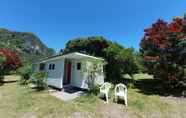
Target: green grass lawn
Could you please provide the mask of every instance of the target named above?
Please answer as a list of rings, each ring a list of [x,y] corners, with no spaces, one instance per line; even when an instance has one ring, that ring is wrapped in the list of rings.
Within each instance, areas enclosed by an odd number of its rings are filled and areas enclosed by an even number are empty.
[[[128,89],[128,108],[124,107],[124,105],[120,104],[116,104],[112,102],[110,104],[106,104],[101,100],[97,97],[92,95],[80,97],[73,101],[64,103],[64,102],[57,99],[49,95],[48,91],[40,92],[36,92],[28,88],[19,85],[13,80],[16,80],[20,77],[16,76],[7,76],[6,79],[7,82],[2,86],[0,86],[0,118],[110,118],[168,118],[186,118],[186,100],[181,98],[169,97],[164,97],[157,95],[151,95],[145,94],[138,89]]]

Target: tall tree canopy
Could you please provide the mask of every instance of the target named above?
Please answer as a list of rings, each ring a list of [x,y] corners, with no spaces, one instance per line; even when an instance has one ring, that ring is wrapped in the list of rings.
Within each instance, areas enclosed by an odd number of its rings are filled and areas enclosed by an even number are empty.
[[[107,48],[109,46],[108,42],[104,37],[98,36],[93,36],[91,37],[83,38],[79,38],[72,40],[71,39],[68,43],[67,41],[66,47],[64,51],[64,52],[68,52],[66,53],[77,51],[86,53],[97,56],[102,56],[103,54],[103,49]]]
[[[105,58],[106,62],[107,60],[107,64],[105,67],[106,72],[107,80],[116,83],[120,82],[122,77],[121,78],[122,74],[128,73],[130,74],[135,73],[138,69],[135,60],[134,54],[134,50],[131,48],[125,48],[117,43],[114,43],[110,41],[105,39],[104,37],[98,36],[93,36],[95,37],[80,38],[76,38],[78,39],[71,40],[66,44],[66,48],[63,50],[62,51],[63,53],[76,52],[74,51],[80,52],[87,53],[87,54]]]
[[[141,42],[141,50],[140,50],[144,58],[145,62],[145,64],[147,67],[155,76],[164,80],[172,86],[170,87],[176,87],[179,83],[184,81],[184,65],[186,65],[186,59],[185,61],[186,55],[186,20],[183,18],[181,18],[175,17],[172,22],[169,23],[162,20],[159,20],[155,23],[149,28],[145,29],[145,33],[144,37]]]

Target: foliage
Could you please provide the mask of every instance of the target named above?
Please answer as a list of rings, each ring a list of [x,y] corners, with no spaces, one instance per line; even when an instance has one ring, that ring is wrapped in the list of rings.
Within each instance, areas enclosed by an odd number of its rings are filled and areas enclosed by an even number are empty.
[[[141,73],[147,73],[148,71],[148,69],[144,66],[144,62],[145,63],[143,58],[140,52],[136,52],[134,57],[135,59],[134,58],[134,63],[135,63],[138,69],[138,72]]]
[[[31,83],[35,85],[36,86],[36,90],[41,91],[39,90],[43,90],[47,88],[46,77],[47,77],[47,73],[43,72],[36,72],[32,74]]]
[[[17,74],[19,74],[21,77],[19,81],[19,84],[22,85],[27,85],[29,83],[30,77],[32,73],[32,70],[31,65],[26,65],[18,69]]]
[[[94,85],[93,87],[89,89],[89,93],[94,95],[98,95],[100,91],[100,86],[98,85]]]
[[[10,51],[12,50],[4,49],[0,49],[0,78],[1,84],[3,80],[3,76],[6,74],[8,74],[11,72],[9,71],[14,71],[20,67],[22,66],[21,60],[20,59],[16,52]]]
[[[6,59],[2,64],[3,69],[8,71],[15,70],[21,66],[21,64],[22,66],[21,61],[19,57],[16,52],[6,49],[0,49],[0,55]]]
[[[102,56],[103,54],[103,49],[108,47],[108,42],[104,37],[98,36],[94,36],[92,37],[83,38],[79,38],[72,40],[71,40],[68,42],[67,43],[65,48],[64,53],[75,52],[82,52],[96,56]]]
[[[6,58],[5,57],[0,55],[0,84],[4,83],[3,82],[4,77],[3,70],[3,64],[6,60]]]
[[[135,54],[133,49],[131,48],[125,48],[122,46],[116,43],[110,42],[112,41],[107,40],[103,37],[99,36],[93,36],[95,37],[80,38],[69,41],[66,45],[66,47],[63,51],[62,49],[62,53],[77,52],[82,52],[87,54],[104,58],[107,63],[107,64],[105,67],[106,77],[107,81],[111,81],[115,83],[120,82],[121,80],[121,75],[127,73],[131,74],[137,72],[138,70],[137,61],[139,61],[135,59]]]
[[[10,31],[6,29],[0,29],[0,47],[3,48],[9,49],[17,52],[17,53],[20,57],[23,63],[31,63],[37,60],[45,57],[50,56],[54,54],[54,50],[49,48],[43,44],[37,36],[32,33],[26,32],[20,32]]]
[[[98,90],[99,86],[97,86],[95,80],[97,75],[103,71],[104,61],[93,61],[89,62],[85,62],[87,63],[83,66],[82,70],[82,74],[86,74],[88,77],[86,82],[87,82],[89,90],[90,93],[97,94],[99,90],[99,88]]]
[[[136,63],[135,64],[134,52],[132,48],[125,48],[122,46],[116,43],[110,43],[109,47],[105,49],[104,50],[105,54],[105,58],[108,63],[108,65],[106,65],[106,74],[107,76],[110,80],[111,81],[115,83],[118,83],[122,81],[122,75],[124,74],[128,74],[132,75],[132,74],[137,72],[138,70]]]
[[[173,88],[177,87],[178,83],[182,81],[184,81],[184,65],[186,65],[186,59],[185,61],[186,53],[186,20],[178,17],[174,18],[172,22],[168,23],[162,20],[159,20],[155,23],[149,28],[145,30],[145,35],[141,42],[141,52],[144,58],[146,67],[148,68],[149,72],[154,74],[156,78],[157,77],[163,79],[167,83],[168,83],[169,87]]]

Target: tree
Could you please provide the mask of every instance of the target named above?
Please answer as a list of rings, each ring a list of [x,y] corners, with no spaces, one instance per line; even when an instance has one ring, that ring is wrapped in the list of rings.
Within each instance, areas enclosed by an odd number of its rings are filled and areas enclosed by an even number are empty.
[[[20,67],[22,65],[21,62],[20,58],[19,57],[16,53],[17,52],[10,51],[12,50],[4,49],[0,49],[0,77],[2,81],[4,75],[10,73],[8,72],[13,71]]]
[[[145,61],[145,64],[148,69],[150,73],[152,73],[158,78],[165,80],[166,84],[167,82],[169,86],[174,88],[178,86],[181,82],[185,81],[184,78],[184,65],[186,65],[186,59],[185,61],[186,55],[186,22],[183,18],[175,17],[172,22],[168,23],[162,20],[159,20],[155,23],[149,28],[145,29],[145,34],[140,44],[141,48],[140,50]]]
[[[131,48],[125,48],[117,43],[114,43],[108,40],[107,40],[103,37],[98,36],[95,36],[91,37],[83,38],[79,38],[72,40],[70,40],[66,45],[65,49],[61,51],[63,52],[61,53],[77,52],[82,52],[87,54],[104,58],[107,62],[107,66],[106,64],[105,67],[106,77],[107,81],[111,81],[115,83],[121,82],[122,74],[128,73],[130,74],[134,73],[138,70],[137,66],[135,62],[135,57],[134,50]]]
[[[6,58],[4,56],[0,56],[0,84],[2,84],[3,80],[3,63],[5,62]]]
[[[128,74],[132,75],[132,74],[137,72],[138,70],[137,66],[135,62],[135,58],[134,51],[132,48],[125,48],[119,44],[110,42],[109,47],[104,49],[105,54],[104,57],[108,64],[105,67],[107,77],[108,81],[112,81],[113,83],[117,83],[121,82],[123,78],[123,74]]]
[[[64,53],[67,53],[76,51],[85,53],[97,56],[102,56],[103,54],[103,49],[108,47],[108,42],[104,37],[98,36],[94,36],[90,37],[84,38],[79,38],[72,40],[71,40],[68,42],[67,43],[65,48]]]

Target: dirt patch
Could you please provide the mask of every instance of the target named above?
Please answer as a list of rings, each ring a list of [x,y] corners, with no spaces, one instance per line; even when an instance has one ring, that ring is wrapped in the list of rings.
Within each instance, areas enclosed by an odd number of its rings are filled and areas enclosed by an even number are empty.
[[[182,97],[178,97],[169,96],[165,97],[161,97],[161,100],[165,102],[173,103],[182,102],[186,102],[186,98]]]
[[[135,112],[134,112],[128,108],[123,105],[113,104],[107,104],[103,105],[98,108],[97,113],[99,113],[102,118],[138,118]]]
[[[88,113],[80,112],[75,112],[70,116],[66,118],[92,118]]]
[[[168,110],[167,111],[164,115],[170,118],[185,118],[186,116],[186,111],[185,113],[186,105],[186,98],[178,97],[169,96],[167,97],[161,97],[161,99],[164,103],[165,102],[170,105]]]
[[[37,117],[34,113],[30,112],[28,112],[24,114],[21,118],[37,118]]]

